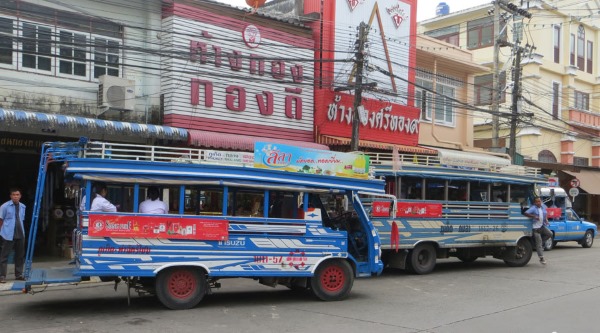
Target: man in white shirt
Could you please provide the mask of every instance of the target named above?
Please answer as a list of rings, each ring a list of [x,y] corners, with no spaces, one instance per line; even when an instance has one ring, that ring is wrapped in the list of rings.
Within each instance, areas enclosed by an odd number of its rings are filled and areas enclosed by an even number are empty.
[[[149,214],[168,214],[169,208],[168,210],[168,205],[159,199],[160,194],[159,189],[155,186],[150,186],[147,191],[148,198],[139,205],[139,212]]]
[[[111,203],[105,198],[108,192],[106,184],[102,183],[95,183],[95,193],[91,196],[93,197],[91,205],[90,211],[95,212],[117,212],[117,207]]]

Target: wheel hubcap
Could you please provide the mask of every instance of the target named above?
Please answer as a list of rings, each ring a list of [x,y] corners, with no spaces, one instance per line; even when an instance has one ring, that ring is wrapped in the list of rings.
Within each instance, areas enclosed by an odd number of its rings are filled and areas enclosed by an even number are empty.
[[[168,281],[168,289],[171,295],[178,298],[185,298],[189,296],[193,293],[196,288],[196,282],[194,276],[191,272],[185,271],[179,271],[172,273]]]
[[[338,267],[328,267],[323,274],[321,278],[321,283],[325,290],[332,292],[336,291],[342,288],[345,282],[345,278],[343,270]]]

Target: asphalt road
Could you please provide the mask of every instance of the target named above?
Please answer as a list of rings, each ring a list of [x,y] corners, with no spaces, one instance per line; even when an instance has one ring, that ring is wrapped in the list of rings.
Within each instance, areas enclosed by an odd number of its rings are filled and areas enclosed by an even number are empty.
[[[590,249],[584,249],[574,243],[566,243],[547,253],[548,265],[539,264],[535,255],[527,266],[520,268],[509,268],[501,260],[481,259],[468,265],[455,260],[440,260],[434,272],[424,276],[411,275],[399,270],[386,270],[381,277],[356,280],[350,298],[340,302],[324,302],[316,300],[310,293],[294,292],[283,287],[273,288],[263,286],[252,280],[240,279],[222,280],[222,288],[207,296],[197,308],[184,311],[167,310],[153,297],[132,295],[131,305],[127,305],[127,291],[122,285],[115,293],[112,284],[94,283],[49,288],[35,295],[5,294],[0,295],[0,332],[81,332],[293,332],[425,332],[429,333],[468,332],[587,333],[600,332],[600,324],[596,316],[600,309],[600,243]]]

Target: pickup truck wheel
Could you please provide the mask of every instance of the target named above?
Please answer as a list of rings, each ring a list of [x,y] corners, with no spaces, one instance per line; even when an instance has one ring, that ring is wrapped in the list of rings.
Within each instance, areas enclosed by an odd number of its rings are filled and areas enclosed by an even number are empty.
[[[513,267],[521,267],[527,264],[530,260],[533,252],[532,243],[530,239],[523,238],[518,242],[514,252],[515,254],[514,259],[505,259],[504,261],[508,266]]]
[[[190,309],[197,305],[202,299],[206,293],[206,280],[204,272],[201,269],[189,267],[177,267],[160,271],[156,279],[156,294],[161,303],[166,307],[173,310]]]
[[[434,246],[431,244],[424,243],[426,244],[421,243],[416,246],[411,252],[409,260],[412,268],[412,271],[417,274],[422,275],[432,272],[436,264],[436,252]]]
[[[582,240],[581,244],[583,248],[591,248],[593,244],[594,240],[593,232],[591,230],[587,230]]]
[[[543,245],[543,249],[546,251],[550,251],[555,247],[556,243],[554,240],[554,234],[551,238],[550,236]]]
[[[318,298],[324,301],[335,301],[344,299],[348,296],[353,286],[354,278],[353,269],[347,261],[343,260],[330,260],[320,264],[317,268],[314,275],[311,279],[310,283],[313,294]]]

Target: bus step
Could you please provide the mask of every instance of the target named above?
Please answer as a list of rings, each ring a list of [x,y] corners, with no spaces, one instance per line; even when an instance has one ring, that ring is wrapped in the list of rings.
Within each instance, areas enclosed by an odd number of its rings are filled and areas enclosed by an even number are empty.
[[[81,281],[81,277],[74,275],[75,267],[68,267],[64,268],[42,269],[32,269],[30,276],[25,283],[26,286],[39,285],[46,284],[69,283],[76,283]]]

